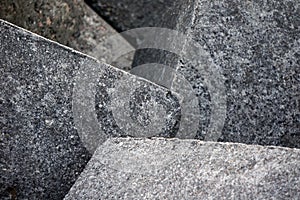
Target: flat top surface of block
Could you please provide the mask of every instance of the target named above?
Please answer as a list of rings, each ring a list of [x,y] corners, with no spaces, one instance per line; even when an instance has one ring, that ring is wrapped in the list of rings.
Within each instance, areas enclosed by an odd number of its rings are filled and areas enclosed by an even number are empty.
[[[278,199],[297,199],[300,194],[300,150],[278,147],[270,147],[229,143],[204,142],[197,140],[188,140],[153,138],[149,139],[115,138],[108,140],[98,148],[84,171],[80,176],[68,194],[65,199],[211,199],[267,199],[271,198]]]

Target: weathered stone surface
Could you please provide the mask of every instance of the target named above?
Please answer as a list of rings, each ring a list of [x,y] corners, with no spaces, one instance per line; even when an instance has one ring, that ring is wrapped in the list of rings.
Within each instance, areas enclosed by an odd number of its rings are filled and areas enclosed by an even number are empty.
[[[102,52],[107,50],[110,46],[104,46],[100,49],[98,45],[108,37],[118,33],[110,26],[90,8],[85,4],[83,0],[66,0],[50,1],[30,0],[32,1],[24,0],[0,0],[0,18],[47,38],[53,40],[87,54],[105,62],[106,58],[104,57]],[[126,70],[130,69],[133,57],[133,53],[125,55],[114,63],[114,66]],[[128,45],[125,39],[120,39],[119,42]]]
[[[153,139],[114,138],[108,140],[98,148],[93,156],[65,199],[172,199],[286,199],[297,199],[300,194],[300,150],[278,147],[270,147],[229,143],[204,142],[197,140],[161,139]]]
[[[80,53],[0,20],[0,139],[0,199],[10,199],[9,197],[20,199],[62,199],[75,181],[89,159],[95,148],[109,137],[120,136],[125,136],[134,131],[144,133],[163,135],[167,132],[172,132],[174,120],[178,114],[178,98],[168,91],[123,71],[117,69]],[[127,93],[123,99],[118,98],[118,94]],[[159,110],[151,108],[156,104],[160,105]],[[134,87],[126,88],[122,87],[131,85]],[[121,112],[116,108],[120,108]],[[160,132],[156,132],[160,128]]]
[[[140,16],[142,26],[151,26],[154,20],[155,26],[175,29],[184,33],[189,38],[203,47],[204,51],[209,55],[215,65],[217,65],[226,79],[225,83],[216,81],[216,85],[226,85],[227,104],[225,124],[221,135],[217,141],[238,142],[251,144],[274,145],[300,148],[300,106],[299,102],[300,90],[300,14],[300,0],[272,1],[211,1],[207,0],[177,1],[173,4],[166,4],[156,1],[140,1],[133,3],[126,0],[118,1],[120,4],[97,0],[98,4],[102,9],[101,13],[105,14],[109,7],[111,19],[117,18],[121,22],[124,30],[137,27],[131,25],[131,21],[140,21],[136,16]],[[191,85],[198,98],[200,111],[202,115],[196,138],[203,139],[207,135],[208,127],[212,122],[212,93],[204,82],[205,77],[196,69],[204,64],[161,51],[153,50],[138,51],[135,56],[134,67],[147,63],[158,63],[167,65],[174,69],[178,74],[182,74]],[[167,8],[175,12],[154,13],[143,14],[149,4],[153,7]],[[146,76],[144,71],[135,70],[134,74],[153,80],[158,78]],[[175,45],[182,42],[175,39],[170,42]],[[126,19],[122,14],[127,12],[131,15]],[[189,46],[185,45],[179,48],[183,51]],[[135,5],[141,9],[130,9]],[[172,82],[172,75],[166,82]],[[180,10],[181,6],[187,9]]]

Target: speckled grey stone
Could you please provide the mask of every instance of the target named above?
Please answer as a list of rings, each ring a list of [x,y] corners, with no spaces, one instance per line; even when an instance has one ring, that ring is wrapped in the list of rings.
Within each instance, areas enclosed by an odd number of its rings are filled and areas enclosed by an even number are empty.
[[[83,199],[195,199],[298,199],[300,194],[300,150],[280,147],[251,145],[232,143],[218,143],[195,140],[164,139],[160,138],[144,139],[122,138],[116,138],[108,140],[98,148],[84,170],[64,200]]]
[[[156,26],[174,29],[182,32],[188,37],[199,43],[210,56],[214,63],[221,69],[226,79],[225,83],[227,99],[227,114],[222,134],[217,141],[230,142],[238,142],[250,144],[275,145],[300,148],[300,29],[300,0],[280,0],[270,1],[266,0],[248,1],[239,0],[233,1],[220,0],[216,1],[206,0],[182,0],[171,3],[167,1],[131,1],[123,0],[119,2],[95,0],[92,6],[103,9],[98,12],[104,16],[108,13],[112,24],[125,30],[132,28],[136,28],[135,23],[144,26]],[[133,67],[148,63],[158,63],[168,65],[184,76],[190,83],[199,100],[199,109],[202,114],[196,138],[203,139],[211,122],[210,118],[211,114],[212,95],[203,81],[203,75],[197,71],[193,60],[189,60],[161,50],[148,49],[138,51],[135,56]],[[144,12],[152,7],[160,9],[166,9],[166,12]],[[143,72],[134,74],[143,76]],[[137,9],[131,9],[134,5]],[[124,16],[126,12],[131,14]]]
[[[81,52],[94,57],[99,60],[105,62],[107,58],[103,56],[103,52],[109,51],[110,45],[103,46],[99,46],[99,44],[112,35],[117,34],[117,32],[109,25],[88,6],[84,2],[84,0],[58,0],[54,1],[26,0],[0,0],[0,19],[3,19],[19,26],[25,29],[62,44],[70,47]],[[130,69],[133,58],[133,53],[123,56],[114,62],[114,66],[115,66],[121,69]],[[120,43],[127,43],[127,41],[123,38],[118,41]]]
[[[178,114],[177,98],[171,93],[166,90],[143,79],[138,78],[132,75],[54,42],[48,40],[4,21],[0,19],[0,137],[0,199],[62,199],[68,191],[90,158],[93,150],[107,138],[115,136],[127,136],[127,132],[118,127],[121,122],[114,121],[114,115],[129,114],[135,121],[138,132],[156,125],[158,116],[162,116],[159,120],[159,125],[163,125],[160,135],[174,127],[173,121],[159,113],[164,111],[175,118]],[[112,102],[114,106],[130,105],[125,113],[120,113],[112,107]],[[130,94],[128,99],[118,99],[117,94],[121,91]],[[160,104],[162,109],[156,112],[151,109],[154,104]],[[138,88],[122,88],[122,84],[126,86],[133,82]],[[90,88],[95,93],[90,97]]]

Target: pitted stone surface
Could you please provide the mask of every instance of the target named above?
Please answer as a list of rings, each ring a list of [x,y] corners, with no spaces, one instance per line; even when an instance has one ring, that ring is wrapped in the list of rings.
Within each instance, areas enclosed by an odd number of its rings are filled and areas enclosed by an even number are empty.
[[[190,1],[182,0],[171,3],[167,1],[139,1],[135,4],[126,0],[121,1],[117,4],[105,1],[95,0],[92,5],[102,9],[99,13],[103,15],[109,12],[112,24],[125,30],[136,27],[134,22],[141,18],[141,26],[155,26],[173,29],[183,32],[190,38],[199,43],[210,56],[214,63],[221,69],[226,79],[225,83],[227,99],[227,115],[224,128],[218,141],[231,142],[238,142],[250,144],[274,145],[300,148],[300,106],[299,102],[300,90],[300,13],[300,0],[272,1],[261,0],[257,1],[224,1],[194,0]],[[147,49],[136,53],[133,67],[137,67],[146,63],[158,63],[167,65],[175,69],[178,74],[182,74],[190,83],[198,98],[201,117],[197,139],[203,139],[209,125],[212,121],[210,120],[212,103],[211,94],[204,83],[202,74],[197,71],[197,61],[180,58],[173,54],[160,50]],[[143,11],[153,7],[172,10],[174,12],[148,13]],[[128,10],[134,5],[141,9]],[[136,75],[143,75],[143,72],[134,71]],[[122,13],[130,13],[127,17]],[[184,45],[181,50],[186,51]],[[175,40],[172,44],[177,45]]]
[[[227,143],[204,142],[197,140],[188,140],[153,138],[149,139],[118,138],[108,140],[98,148],[82,173],[64,200],[83,199],[179,199],[292,199],[297,199],[300,194],[300,150],[272,146],[268,147],[264,146]]]
[[[83,169],[90,157],[93,149],[89,145],[99,145],[107,138],[115,136],[127,136],[127,131],[123,131],[115,121],[112,112],[112,102],[111,94],[118,90],[115,86],[121,78],[124,85],[133,82],[141,87],[131,91],[122,91],[136,94],[127,99],[120,100],[114,99],[120,103],[130,103],[129,112],[139,120],[141,128],[150,122],[155,130],[156,117],[160,116],[160,122],[166,122],[163,128],[174,127],[173,122],[169,121],[168,115],[160,115],[148,109],[148,104],[157,102],[163,105],[168,104],[165,108],[171,116],[175,116],[178,108],[175,96],[168,91],[143,79],[138,78],[130,74],[98,61],[85,55],[24,30],[4,21],[0,20],[0,111],[0,195],[1,199],[15,198],[20,199],[62,199]],[[92,119],[96,119],[96,126],[88,126]],[[95,92],[95,96],[89,96],[90,86]],[[73,112],[82,110],[86,111],[82,115]],[[79,104],[86,102],[87,98],[91,105]],[[81,83],[80,81],[90,81],[86,87],[85,82]],[[135,98],[141,96],[147,97],[144,99]],[[91,132],[97,134],[90,137]],[[80,74],[84,71],[88,73]]]

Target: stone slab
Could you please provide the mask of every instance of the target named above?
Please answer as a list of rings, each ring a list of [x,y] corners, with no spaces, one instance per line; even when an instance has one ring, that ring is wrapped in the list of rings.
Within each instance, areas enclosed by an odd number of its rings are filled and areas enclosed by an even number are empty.
[[[41,37],[0,19],[0,139],[0,199],[62,199],[71,187],[98,145],[110,137],[121,137],[129,135],[134,132],[150,133],[146,136],[161,135],[172,130],[174,121],[178,113],[178,98],[167,90],[128,73],[98,61],[74,50]],[[151,109],[155,105],[160,105],[159,109]],[[133,136],[144,136],[136,134]]]
[[[82,173],[64,200],[83,199],[195,199],[297,199],[300,194],[300,150],[280,147],[251,145],[228,143],[205,142],[197,140],[189,140],[154,138],[150,139],[117,138],[108,140],[98,148]]]
[[[118,33],[99,16],[82,0],[75,0],[41,1],[35,0],[31,1],[23,0],[0,0],[0,19],[3,19],[42,36],[57,42],[94,57],[105,62],[107,58],[102,54],[111,46],[98,46],[107,38]],[[129,70],[133,59],[133,53],[123,56],[114,62],[114,66],[122,69]],[[120,38],[119,43],[125,43],[122,45],[129,45],[125,39]]]
[[[219,137],[213,141],[238,142],[250,144],[274,145],[300,148],[300,67],[300,0],[290,0],[282,1],[278,0],[270,2],[262,0],[256,1],[223,1],[195,0],[190,1],[182,0],[170,4],[166,1],[130,1],[125,0],[116,2],[95,0],[92,5],[101,9],[100,13],[108,13],[113,22],[118,20],[122,29],[126,30],[138,27],[134,25],[163,27],[176,30],[184,34],[186,38],[198,44],[202,50],[198,57],[204,54],[208,55],[203,61],[197,61],[197,56],[193,59],[186,58],[181,55],[166,52],[162,48],[158,50],[139,50],[135,55],[133,67],[138,67],[147,63],[157,63],[169,66],[177,74],[181,74],[190,84],[193,92],[198,96],[200,120],[196,138],[205,140],[209,132],[210,123],[224,119],[224,127]],[[220,107],[212,98],[214,94],[205,81],[206,75],[198,71],[197,67],[206,66],[210,69],[212,65],[207,65],[207,60],[216,66],[211,71],[214,75],[215,71],[224,76],[224,81],[214,80],[214,76],[209,80],[212,85],[225,86],[226,98],[226,117],[213,115],[213,109]],[[159,79],[159,71],[149,66],[145,73],[145,67],[140,70],[133,70],[133,73],[153,81]],[[162,43],[170,42],[179,51],[185,52],[190,47],[182,42],[180,37],[155,39]],[[174,74],[170,73],[168,78],[163,85],[175,83]],[[153,7],[167,12],[142,12]],[[211,105],[215,104],[215,108]]]

